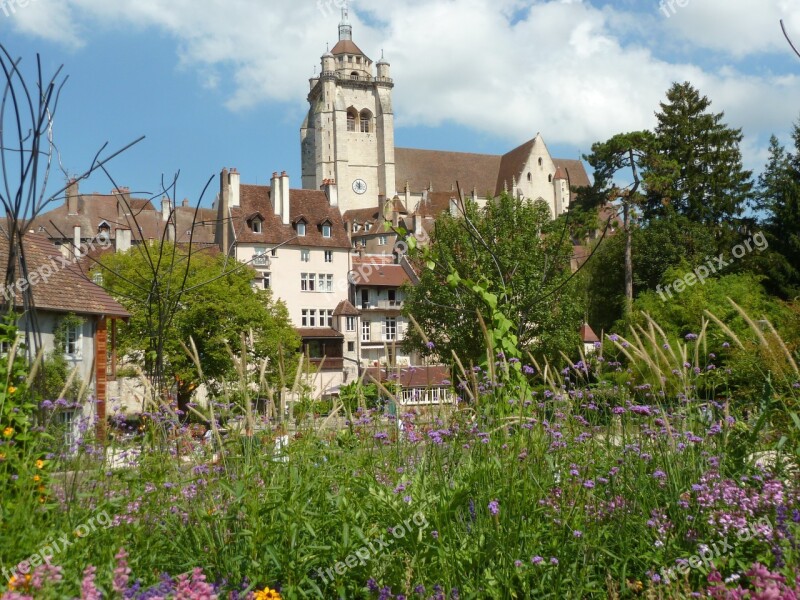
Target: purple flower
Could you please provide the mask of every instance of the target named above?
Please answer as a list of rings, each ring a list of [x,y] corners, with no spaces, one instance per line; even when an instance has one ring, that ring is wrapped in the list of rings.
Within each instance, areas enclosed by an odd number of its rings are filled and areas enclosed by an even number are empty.
[[[665,479],[667,476],[665,472],[661,470],[657,470],[653,473],[653,477],[657,479]]]
[[[578,530],[574,530],[573,532],[573,536],[577,538],[583,537],[581,536],[583,535],[582,531]]]
[[[497,515],[499,512],[499,502],[496,500],[492,500],[488,505],[489,510],[492,515]]]
[[[537,555],[531,558],[531,563],[537,565],[543,562],[543,558],[542,557]]]
[[[514,561],[514,565],[517,569],[518,568],[522,567],[523,563],[521,560],[516,560]]]
[[[559,563],[558,559],[555,557],[551,557],[550,559],[550,563],[553,565],[558,565]]]
[[[595,484],[593,480],[586,480],[585,482],[584,480],[583,486],[588,489],[591,489],[595,487]]]
[[[432,341],[428,341],[425,346],[429,349],[427,350],[433,350],[435,346],[433,342]]]
[[[432,530],[431,533],[432,538],[437,539],[439,539],[439,534],[438,530]]]

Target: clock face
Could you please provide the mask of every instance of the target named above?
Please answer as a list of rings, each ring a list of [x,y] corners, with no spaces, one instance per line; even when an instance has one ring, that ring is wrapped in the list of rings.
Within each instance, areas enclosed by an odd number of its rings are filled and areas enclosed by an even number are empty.
[[[352,188],[355,193],[360,194],[364,194],[367,190],[367,186],[366,182],[362,179],[357,179],[353,181]]]

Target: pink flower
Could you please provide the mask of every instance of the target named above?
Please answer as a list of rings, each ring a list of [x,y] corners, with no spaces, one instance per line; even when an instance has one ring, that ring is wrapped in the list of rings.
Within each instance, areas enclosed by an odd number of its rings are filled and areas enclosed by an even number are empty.
[[[131,572],[126,559],[128,555],[122,547],[115,556],[117,562],[117,566],[114,570],[113,587],[114,591],[121,594],[125,591]]]

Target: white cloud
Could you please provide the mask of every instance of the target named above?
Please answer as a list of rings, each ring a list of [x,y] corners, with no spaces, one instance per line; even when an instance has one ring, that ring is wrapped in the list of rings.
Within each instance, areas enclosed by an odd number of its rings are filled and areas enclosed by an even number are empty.
[[[351,12],[355,42],[374,60],[384,48],[395,82],[395,113],[398,126],[450,122],[519,142],[541,131],[548,142],[585,147],[616,133],[652,126],[659,102],[672,82],[689,80],[713,100],[713,110],[725,110],[729,124],[755,133],[786,128],[797,116],[796,107],[785,99],[800,97],[800,61],[796,73],[754,72],[752,65],[742,68],[739,59],[751,53],[785,53],[788,48],[776,22],[781,16],[800,39],[800,13],[794,0],[682,0],[686,5],[667,18],[654,2],[645,13],[609,6],[598,8],[587,0],[355,0]],[[80,43],[76,34],[98,27],[113,28],[135,27],[163,31],[175,38],[180,64],[197,70],[203,85],[225,92],[230,110],[245,110],[267,100],[284,102],[299,114],[304,110],[309,78],[327,42],[336,43],[339,0],[308,0],[297,3],[245,0],[31,0],[31,6],[17,13],[16,27],[73,46]],[[705,49],[712,49],[732,65],[714,73],[703,66]],[[685,48],[678,57],[670,57],[658,43],[664,40],[679,41]]]

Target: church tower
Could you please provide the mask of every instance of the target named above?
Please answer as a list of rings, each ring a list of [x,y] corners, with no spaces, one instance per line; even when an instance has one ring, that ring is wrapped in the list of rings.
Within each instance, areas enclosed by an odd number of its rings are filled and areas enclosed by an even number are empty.
[[[391,94],[393,83],[390,77],[390,65],[382,58],[375,66],[353,41],[348,9],[344,7],[339,28],[339,42],[321,57],[321,74],[310,80],[309,111],[301,129],[302,186],[307,189],[320,189],[325,180],[333,179],[337,183],[340,210],[344,211],[352,209],[377,207],[379,194],[390,198],[396,195],[393,117]]]

